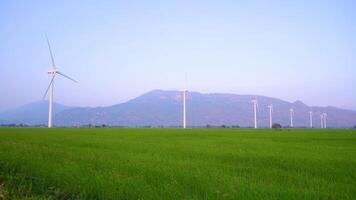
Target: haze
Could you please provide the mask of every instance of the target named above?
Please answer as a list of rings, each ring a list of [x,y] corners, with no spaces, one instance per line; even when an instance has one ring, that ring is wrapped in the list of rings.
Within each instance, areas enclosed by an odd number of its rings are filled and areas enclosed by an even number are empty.
[[[330,105],[356,110],[356,78],[356,39],[356,5],[355,1],[205,1],[57,1],[0,1],[0,111],[35,101],[41,100],[49,81],[47,73],[51,65],[44,32],[49,36],[58,68],[62,72],[78,80],[79,85],[58,76],[55,83],[55,101],[66,105],[77,106],[104,106],[123,102],[154,89],[190,90],[207,93],[214,92],[244,94],[256,94],[275,97],[290,101],[301,100],[309,105]]]

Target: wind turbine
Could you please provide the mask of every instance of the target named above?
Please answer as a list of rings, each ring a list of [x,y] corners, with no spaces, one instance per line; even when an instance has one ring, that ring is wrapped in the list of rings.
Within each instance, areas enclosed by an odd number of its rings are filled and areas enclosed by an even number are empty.
[[[257,98],[253,99],[251,102],[253,103],[254,115],[254,127],[256,130],[257,126],[257,107],[258,101],[257,103]]]
[[[320,128],[324,128],[324,114],[322,114],[324,113],[320,114]]]
[[[310,128],[313,128],[313,111],[309,111],[309,118],[310,124]]]
[[[326,119],[327,121],[327,114],[325,113],[323,113],[323,116],[324,128],[328,127],[325,125],[327,125],[326,121],[327,123]]]
[[[183,93],[183,127],[185,130],[186,126],[186,100],[188,91],[186,90],[184,90]]]
[[[270,128],[272,128],[272,117],[273,107],[271,103],[269,106],[268,104],[269,112],[269,120]]]
[[[293,128],[294,127],[293,120],[294,109],[292,108],[289,109],[290,115],[290,127]]]
[[[77,82],[77,81],[66,75],[58,71],[57,72],[57,68],[55,64],[54,58],[50,44],[47,34],[45,34],[51,58],[52,66],[48,73],[50,76],[51,80],[49,84],[43,97],[43,100],[47,95],[49,91],[49,104],[48,123],[48,128],[51,128],[52,126],[52,117],[53,99],[54,80],[57,74],[61,75],[66,78],[72,81]]]

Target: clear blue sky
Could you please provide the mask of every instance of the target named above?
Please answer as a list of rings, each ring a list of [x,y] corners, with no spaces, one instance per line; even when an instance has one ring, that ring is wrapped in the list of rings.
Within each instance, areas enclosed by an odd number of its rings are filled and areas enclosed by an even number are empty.
[[[2,0],[0,4],[0,111],[20,105],[40,100],[49,82],[49,78],[46,73],[50,68],[50,59],[44,35],[46,31],[51,41],[58,69],[78,80],[80,84],[75,84],[61,77],[57,77],[55,84],[55,100],[66,105],[81,106],[104,106],[123,102],[153,89],[184,89],[202,92],[224,92],[242,94],[257,94],[275,97],[290,101],[301,100],[310,105],[328,105],[356,109],[356,1],[333,1],[321,0],[292,1],[208,0],[196,1],[192,0],[168,1],[32,1]]]

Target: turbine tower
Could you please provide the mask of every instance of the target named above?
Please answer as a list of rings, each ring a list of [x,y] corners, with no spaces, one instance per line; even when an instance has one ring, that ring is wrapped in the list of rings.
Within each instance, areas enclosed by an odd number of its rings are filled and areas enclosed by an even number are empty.
[[[320,115],[320,128],[324,128],[324,117],[323,113],[321,114]]]
[[[186,126],[186,100],[187,96],[186,96],[188,91],[186,90],[184,90],[183,93],[183,127],[185,130]]]
[[[323,125],[324,123],[324,128],[327,128],[327,125],[326,127],[327,123],[326,124],[327,120],[327,114],[325,113],[323,113],[323,123],[324,121]]]
[[[53,97],[54,81],[55,77],[57,74],[61,75],[66,78],[75,82],[77,82],[77,81],[62,73],[58,71],[54,61],[54,57],[52,51],[49,40],[46,34],[45,34],[51,58],[52,67],[51,68],[48,72],[48,73],[50,76],[50,82],[43,97],[43,100],[47,95],[48,92],[49,94],[49,103],[48,122],[48,128],[51,128],[52,126],[52,120],[53,102]]]
[[[290,127],[293,128],[294,126],[293,121],[294,109],[292,108],[289,109],[290,115]]]
[[[271,103],[269,106],[268,104],[269,112],[269,123],[271,129],[272,127],[272,117],[273,107]]]
[[[251,102],[253,103],[254,115],[254,128],[257,128],[257,98],[253,99]]]
[[[313,111],[309,111],[309,118],[310,124],[310,128],[313,128]]]

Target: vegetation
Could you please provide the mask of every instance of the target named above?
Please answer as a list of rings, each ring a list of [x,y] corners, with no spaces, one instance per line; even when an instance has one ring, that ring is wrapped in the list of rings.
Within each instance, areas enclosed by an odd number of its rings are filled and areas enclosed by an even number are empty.
[[[281,129],[282,127],[282,125],[278,123],[273,123],[272,126],[273,129]]]
[[[172,199],[354,199],[356,195],[356,130],[291,129],[278,131],[272,130],[230,129],[116,129],[68,129],[14,128],[0,128],[0,199]]]

